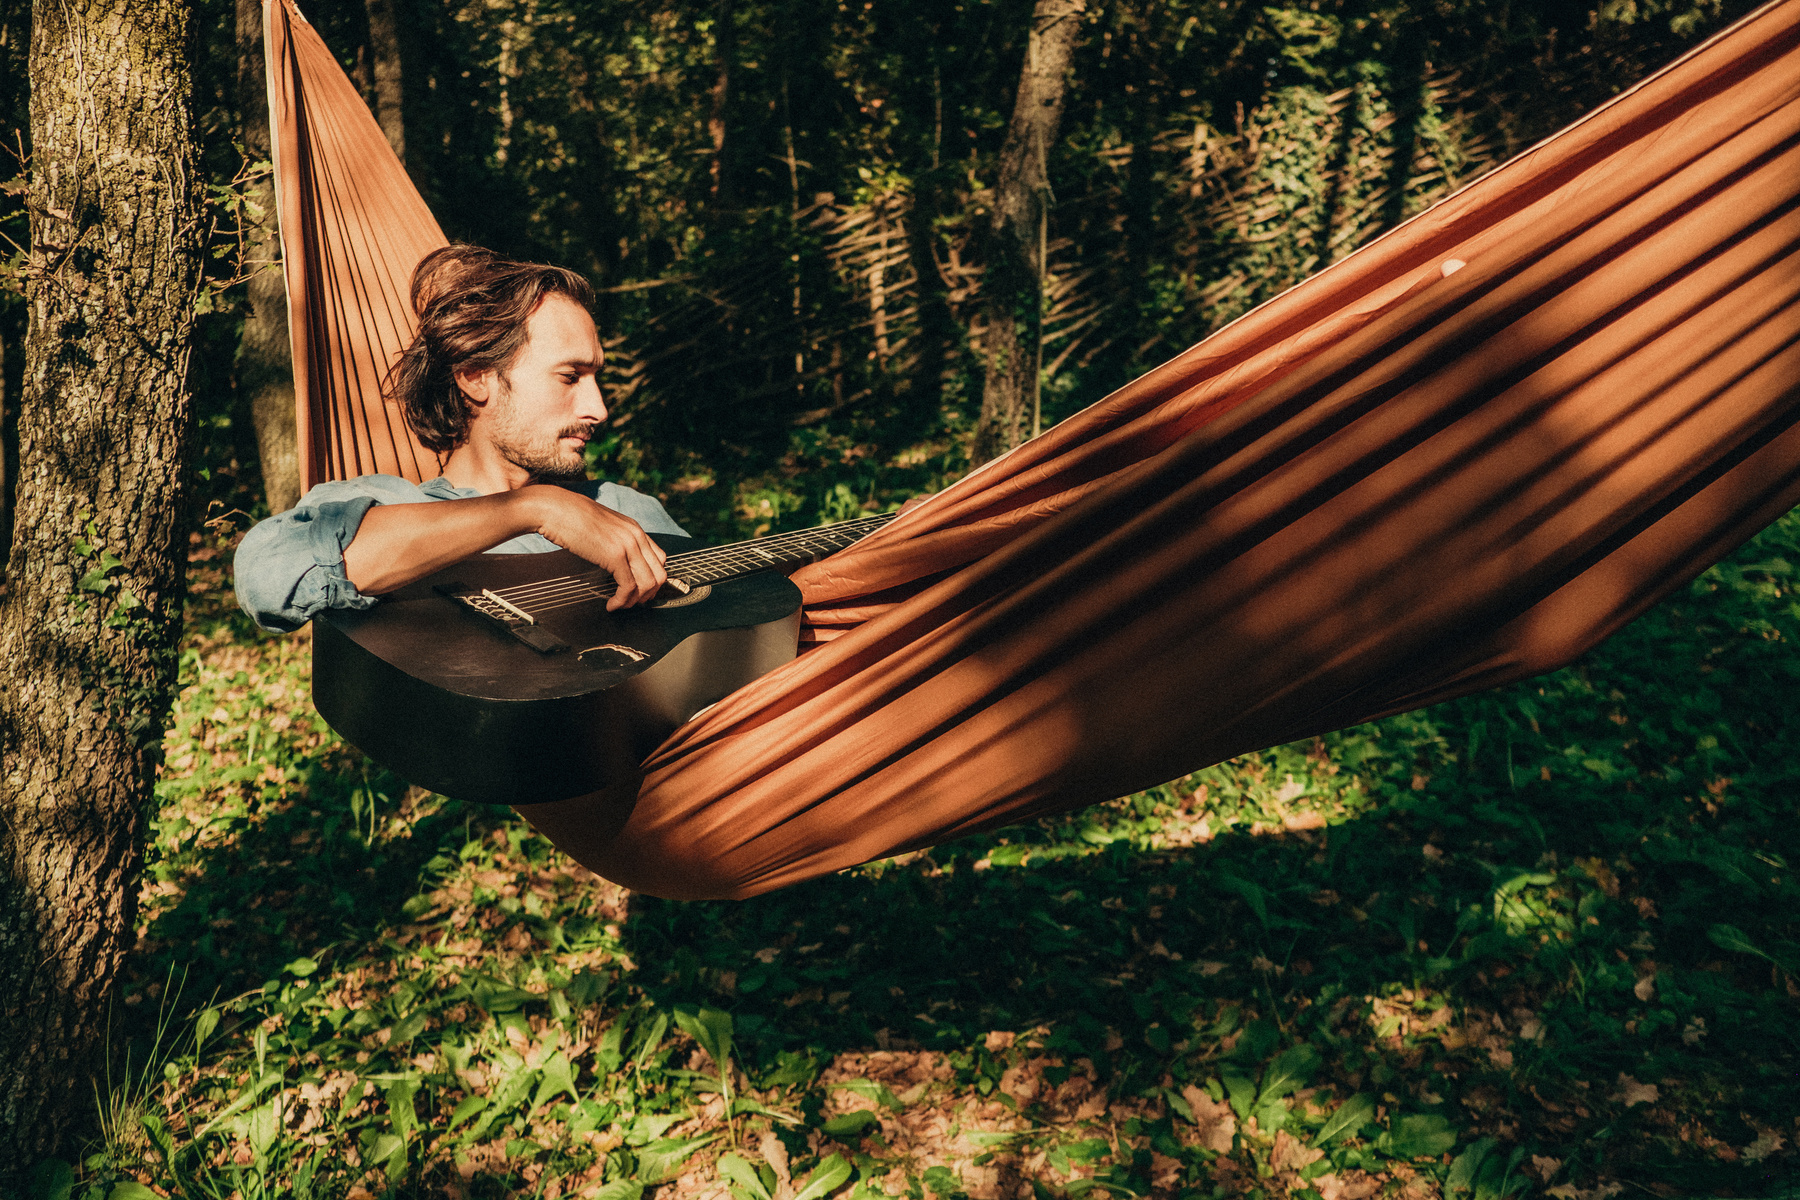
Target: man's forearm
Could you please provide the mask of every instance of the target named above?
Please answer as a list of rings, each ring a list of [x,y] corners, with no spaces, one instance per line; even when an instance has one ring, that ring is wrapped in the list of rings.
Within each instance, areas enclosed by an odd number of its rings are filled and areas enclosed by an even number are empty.
[[[364,595],[383,595],[517,536],[538,530],[539,522],[527,489],[491,495],[426,503],[378,505],[368,510],[351,543],[345,548],[343,560],[346,577]]]

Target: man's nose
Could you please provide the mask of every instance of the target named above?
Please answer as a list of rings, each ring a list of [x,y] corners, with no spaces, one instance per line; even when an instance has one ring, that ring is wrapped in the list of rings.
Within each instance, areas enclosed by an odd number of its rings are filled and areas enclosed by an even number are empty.
[[[606,420],[608,411],[596,376],[586,376],[577,388],[576,405],[576,418],[583,422],[597,424]]]

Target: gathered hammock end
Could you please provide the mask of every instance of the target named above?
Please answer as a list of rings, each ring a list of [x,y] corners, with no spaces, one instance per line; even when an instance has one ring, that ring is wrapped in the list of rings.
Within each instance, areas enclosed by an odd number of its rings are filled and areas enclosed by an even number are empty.
[[[688,721],[643,763],[640,788],[527,815],[584,865],[628,887],[671,898],[746,897],[915,848],[1128,794],[1230,757],[1526,678],[1571,661],[1800,501],[1800,0],[1767,5],[1565,130],[961,482],[863,542],[794,575],[805,597],[804,654]],[[265,15],[276,170],[306,483],[382,470],[417,480],[436,471],[378,385],[413,330],[406,292],[413,265],[445,240],[352,85],[289,0],[267,0]]]

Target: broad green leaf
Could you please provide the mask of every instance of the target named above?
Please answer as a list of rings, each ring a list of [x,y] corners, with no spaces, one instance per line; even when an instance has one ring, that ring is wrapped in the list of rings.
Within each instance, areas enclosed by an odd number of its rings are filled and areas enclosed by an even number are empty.
[[[114,1185],[107,1195],[107,1200],[163,1200],[158,1194],[146,1185],[135,1181],[126,1181]]]
[[[619,1180],[604,1186],[592,1194],[590,1200],[640,1200],[645,1189],[645,1184],[632,1180]]]
[[[1258,1099],[1263,1102],[1288,1095],[1303,1088],[1320,1064],[1319,1056],[1310,1045],[1300,1044],[1276,1057],[1267,1069]]]
[[[268,1152],[280,1134],[282,1126],[279,1110],[279,1094],[250,1112],[245,1122],[247,1137],[259,1167],[265,1164]]]
[[[1383,1134],[1376,1144],[1378,1150],[1392,1157],[1407,1159],[1439,1155],[1451,1149],[1457,1140],[1457,1134],[1445,1117],[1434,1115],[1412,1115],[1397,1118],[1388,1132]]]
[[[677,1167],[700,1148],[716,1140],[717,1134],[698,1137],[657,1141],[643,1147],[637,1154],[638,1161],[637,1182],[647,1186],[662,1182],[671,1176]]]
[[[926,1187],[938,1195],[949,1195],[959,1189],[959,1182],[955,1174],[948,1168],[940,1165],[927,1168],[921,1177]]]
[[[472,1050],[468,1045],[446,1041],[440,1043],[438,1049],[443,1058],[445,1066],[455,1075],[462,1076],[467,1072]]]
[[[1257,1087],[1252,1079],[1239,1073],[1227,1071],[1221,1073],[1221,1079],[1233,1110],[1240,1122],[1247,1120],[1257,1094]]]
[[[1769,956],[1757,947],[1741,929],[1728,924],[1713,924],[1708,931],[1708,938],[1717,946],[1728,951],[1753,955],[1768,960]]]
[[[165,1124],[157,1114],[152,1112],[144,1112],[139,1119],[139,1123],[153,1144],[162,1154],[165,1162],[173,1162],[175,1154],[174,1141]]]
[[[1077,1163],[1092,1163],[1109,1155],[1113,1148],[1110,1142],[1103,1138],[1091,1138],[1068,1144],[1061,1148],[1068,1159]]]
[[[485,1109],[488,1104],[488,1099],[483,1096],[475,1095],[465,1099],[457,1105],[451,1116],[448,1129],[453,1130],[462,1123]]]
[[[1285,1102],[1279,1098],[1258,1105],[1253,1111],[1253,1115],[1257,1122],[1259,1130],[1265,1133],[1272,1133],[1285,1127],[1290,1116],[1290,1112]]]
[[[1191,1107],[1185,1098],[1171,1088],[1164,1088],[1163,1093],[1164,1098],[1171,1110],[1191,1123],[1195,1123],[1196,1119]]]
[[[369,1165],[385,1167],[388,1178],[394,1181],[405,1169],[407,1164],[406,1141],[399,1134],[387,1133],[376,1137],[365,1158]]]
[[[526,1066],[520,1061],[491,1094],[489,1104],[482,1116],[465,1137],[470,1142],[479,1141],[493,1125],[507,1115],[530,1096],[538,1075],[537,1071]]]
[[[1445,1182],[1446,1193],[1474,1190],[1478,1171],[1483,1161],[1498,1144],[1497,1138],[1485,1138],[1473,1144],[1453,1160]]]
[[[633,1065],[642,1068],[659,1049],[666,1035],[671,1020],[667,1013],[658,1013],[647,1029],[638,1048],[632,1057]]]
[[[317,971],[319,965],[316,960],[306,957],[299,957],[287,963],[284,969],[295,976],[301,978],[309,977]]]
[[[564,1052],[558,1051],[540,1067],[541,1080],[530,1107],[535,1110],[559,1094],[566,1094],[572,1103],[579,1103],[581,1097],[576,1089],[572,1065]]]
[[[733,1022],[729,1013],[713,1008],[697,1008],[687,1005],[676,1007],[674,1018],[679,1028],[695,1040],[711,1057],[717,1069],[723,1072],[732,1050],[733,1038]]]
[[[395,1133],[409,1139],[419,1126],[413,1101],[421,1085],[416,1081],[396,1081],[386,1088],[384,1097],[388,1108],[390,1123]]]
[[[426,1028],[428,1021],[426,1014],[422,1012],[415,1012],[392,1027],[387,1047],[391,1050],[396,1051],[404,1048]]]
[[[1014,867],[1023,863],[1032,849],[1027,845],[1013,844],[995,848],[988,856],[991,864],[998,867]]]
[[[73,1167],[65,1161],[54,1159],[40,1161],[33,1169],[28,1180],[28,1195],[31,1200],[69,1200],[74,1181]]]
[[[210,1037],[219,1024],[221,1014],[217,1008],[210,1007],[199,1014],[195,1021],[195,1044],[196,1050],[200,1049]]]
[[[962,1136],[975,1145],[985,1149],[1008,1144],[1023,1135],[1025,1131],[1014,1131],[1010,1132],[965,1132]]]
[[[866,1130],[879,1124],[879,1118],[875,1112],[867,1110],[858,1111],[834,1117],[824,1122],[821,1128],[829,1137],[846,1138],[859,1136]]]
[[[1267,909],[1267,895],[1264,889],[1252,882],[1221,872],[1215,879],[1219,886],[1240,896],[1246,901],[1261,924],[1266,927],[1270,924]]]
[[[537,994],[484,980],[478,980],[471,989],[472,998],[477,1005],[491,1014],[499,1014],[516,1011],[529,1001],[544,999]]]
[[[824,1159],[806,1178],[795,1195],[794,1200],[820,1200],[847,1181],[852,1171],[851,1164],[836,1153]]]
[[[650,1114],[640,1115],[625,1133],[624,1139],[627,1145],[637,1146],[646,1145],[662,1136],[664,1132],[674,1125],[689,1118],[687,1113],[674,1113],[672,1114]]]
[[[735,1154],[727,1153],[719,1158],[717,1165],[720,1173],[728,1180],[742,1187],[759,1200],[772,1200],[771,1195],[754,1169],[748,1161]]]
[[[586,1007],[596,1002],[606,994],[612,983],[612,976],[604,972],[585,969],[576,974],[570,981],[565,990],[571,1004],[578,1009]]]
[[[1314,1148],[1325,1146],[1340,1137],[1352,1134],[1373,1118],[1376,1108],[1375,1100],[1365,1093],[1353,1096],[1332,1113],[1311,1143]]]
[[[250,1087],[241,1093],[212,1119],[201,1131],[201,1137],[219,1128],[253,1105],[268,1089],[281,1083],[281,1072],[272,1070],[265,1073]]]
[[[1117,1195],[1132,1196],[1138,1195],[1127,1187],[1116,1183],[1096,1178],[1082,1178],[1070,1182],[1064,1189],[1065,1196],[1079,1197],[1098,1188]]]

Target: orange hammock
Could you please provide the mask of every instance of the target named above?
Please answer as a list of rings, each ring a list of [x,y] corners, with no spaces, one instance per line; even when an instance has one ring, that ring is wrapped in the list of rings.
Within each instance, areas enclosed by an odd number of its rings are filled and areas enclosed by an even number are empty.
[[[673,898],[745,897],[891,854],[1129,793],[1226,758],[1517,680],[1569,662],[1800,501],[1800,0],[1779,0],[1507,165],[945,492],[852,549],[799,573],[813,649],[683,726],[646,761],[643,788],[546,827],[597,872],[631,887]],[[372,470],[435,473],[375,384],[412,331],[406,289],[412,264],[443,239],[354,89],[288,0],[270,0],[268,57],[306,483]]]

